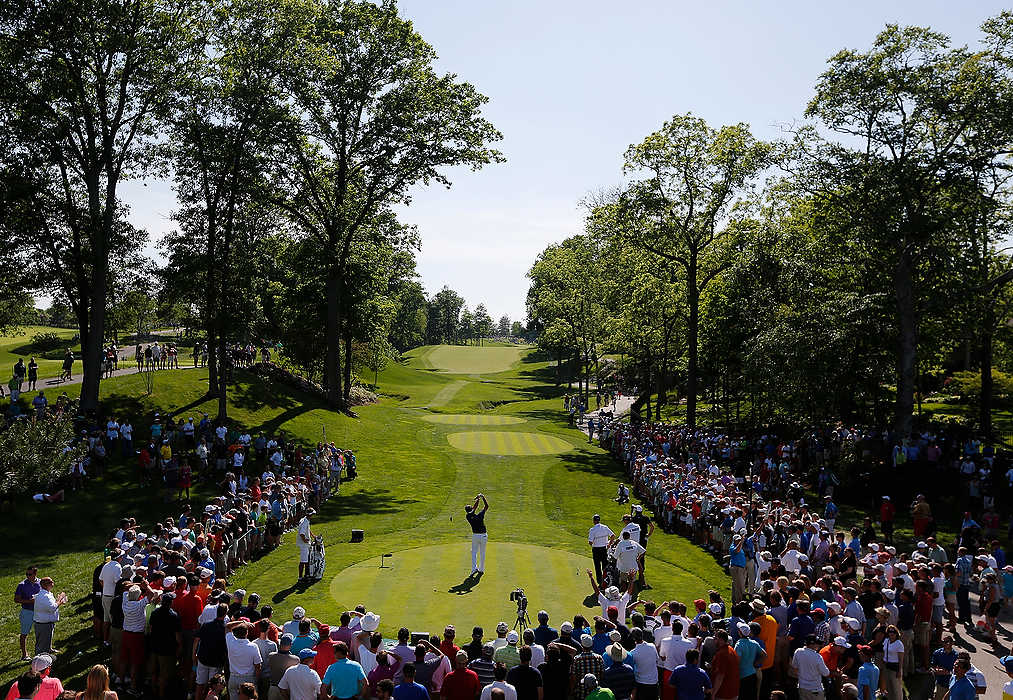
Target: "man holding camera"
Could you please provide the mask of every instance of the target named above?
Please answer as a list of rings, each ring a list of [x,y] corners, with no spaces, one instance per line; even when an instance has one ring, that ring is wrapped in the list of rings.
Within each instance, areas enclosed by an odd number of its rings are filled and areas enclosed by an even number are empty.
[[[472,575],[484,573],[486,548],[488,539],[487,530],[484,521],[484,517],[489,507],[489,503],[483,494],[479,493],[475,498],[473,503],[465,506],[466,518],[472,529],[472,562],[473,566]],[[480,500],[482,504],[482,509],[478,510]]]

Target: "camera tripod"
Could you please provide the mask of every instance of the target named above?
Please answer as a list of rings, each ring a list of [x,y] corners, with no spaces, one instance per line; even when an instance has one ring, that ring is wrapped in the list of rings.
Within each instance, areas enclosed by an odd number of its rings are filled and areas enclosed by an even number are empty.
[[[518,602],[516,617],[513,629],[516,630],[519,628],[523,630],[531,626],[531,622],[527,612],[527,599],[522,597]]]

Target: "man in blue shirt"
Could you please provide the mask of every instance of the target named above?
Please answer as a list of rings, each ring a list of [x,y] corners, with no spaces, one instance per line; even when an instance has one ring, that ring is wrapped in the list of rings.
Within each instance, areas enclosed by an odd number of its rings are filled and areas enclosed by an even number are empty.
[[[872,648],[867,645],[859,645],[858,650],[861,657],[862,663],[858,670],[857,678],[858,700],[875,700],[877,696],[877,692],[879,688],[879,682],[880,672],[878,667],[872,662],[873,654]]]
[[[946,689],[950,684],[952,677],[952,672],[953,666],[957,659],[957,653],[953,646],[953,640],[952,636],[947,634],[943,636],[942,640],[943,646],[932,653],[931,662],[931,669],[934,675],[937,689],[941,688]]]
[[[743,537],[739,534],[735,534],[732,539],[732,543],[730,549],[730,571],[732,578],[732,602],[736,603],[743,600],[745,594],[746,572],[746,556],[743,550],[744,544]]]
[[[970,663],[964,659],[959,659],[954,663],[953,670],[953,677],[950,682],[949,691],[949,700],[976,700],[977,695],[975,685],[965,676],[970,668]]]
[[[691,649],[686,652],[686,663],[675,668],[670,675],[668,683],[676,688],[678,700],[705,700],[707,692],[713,687],[709,675],[698,666],[699,656],[699,650]]]
[[[345,642],[339,641],[333,647],[336,661],[328,667],[322,680],[321,691],[321,697],[331,700],[343,700],[361,697],[366,684],[366,676],[360,664],[347,658],[348,648]],[[414,666],[409,664],[414,670]]]
[[[403,682],[395,687],[393,698],[396,700],[429,700],[429,694],[425,687],[415,681],[415,663],[406,663],[402,670],[403,678]]]
[[[739,692],[741,698],[756,698],[758,687],[757,669],[762,666],[766,656],[762,646],[754,637],[758,637],[762,630],[758,621],[748,624],[740,623],[736,626],[739,638],[734,646],[734,650],[738,656],[739,662],[740,688]]]
[[[536,643],[543,647],[547,648],[550,643],[558,639],[559,635],[558,631],[548,625],[549,615],[545,610],[540,610],[537,616],[538,625],[533,631]]]

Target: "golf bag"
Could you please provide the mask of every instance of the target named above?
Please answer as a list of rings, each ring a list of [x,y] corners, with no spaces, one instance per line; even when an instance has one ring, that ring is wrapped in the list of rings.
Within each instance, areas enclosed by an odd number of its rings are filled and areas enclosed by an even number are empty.
[[[324,548],[322,536],[318,535],[314,537],[310,548],[307,577],[318,580],[322,579],[325,570],[326,562],[325,548]]]
[[[619,586],[620,582],[620,576],[616,554],[617,546],[614,544],[607,549],[607,560],[606,564],[603,568],[603,579],[600,585],[601,591],[610,586]]]

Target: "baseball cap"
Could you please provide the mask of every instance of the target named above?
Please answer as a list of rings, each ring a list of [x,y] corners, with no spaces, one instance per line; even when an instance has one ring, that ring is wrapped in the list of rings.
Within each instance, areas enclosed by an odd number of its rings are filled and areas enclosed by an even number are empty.
[[[32,670],[36,673],[40,673],[46,669],[52,666],[53,662],[52,656],[48,654],[39,654],[32,659],[31,666]]]
[[[587,634],[583,634],[580,639],[581,646],[584,648],[591,648],[593,645],[593,640],[591,636]]]
[[[709,605],[709,610],[712,614],[717,615],[721,615],[721,605],[718,603],[713,603]]]
[[[509,644],[516,644],[519,640],[519,636],[516,631],[510,631],[507,635],[506,639]]]
[[[1013,674],[1013,656],[1004,656],[999,661],[1004,671],[1009,674]],[[33,660],[33,670],[35,663]]]
[[[571,633],[573,630],[573,624],[568,621],[564,621],[560,626],[560,632]]]
[[[304,648],[299,651],[298,655],[301,660],[312,658],[316,656],[317,652],[312,649],[308,648]]]
[[[846,638],[842,636],[836,636],[833,641],[834,645],[847,649],[850,648],[851,645],[848,643]]]
[[[294,642],[294,637],[291,633],[286,633],[280,636],[279,643],[280,646],[291,646]]]
[[[305,609],[301,605],[294,608],[292,615],[293,619],[299,620],[304,618],[306,613]]]
[[[613,642],[619,642],[621,639],[621,633],[617,630],[613,630],[609,632],[609,639]]]
[[[508,629],[508,625],[506,624],[507,623],[502,621],[497,624],[496,629],[497,633],[502,632],[506,632]]]

